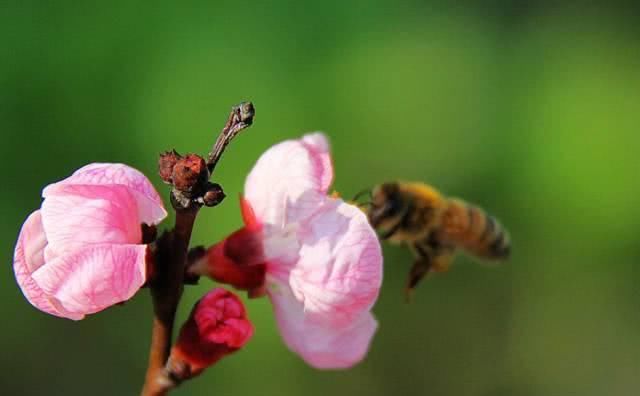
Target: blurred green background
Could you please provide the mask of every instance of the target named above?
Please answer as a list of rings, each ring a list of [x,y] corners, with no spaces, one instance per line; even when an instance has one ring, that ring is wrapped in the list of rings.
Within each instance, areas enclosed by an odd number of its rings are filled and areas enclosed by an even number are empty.
[[[215,174],[229,196],[222,206],[200,212],[193,241],[203,245],[218,240],[241,225],[236,197],[253,162],[271,144],[321,128],[331,137],[336,171],[335,188],[345,196],[386,179],[423,180],[484,207],[510,228],[514,245],[512,260],[503,266],[488,268],[461,257],[449,273],[423,282],[412,305],[404,304],[402,290],[411,259],[408,250],[385,246],[385,281],[375,312],[381,325],[365,362],[347,372],[314,371],[286,349],[278,335],[268,300],[250,301],[247,307],[258,331],[246,348],[175,392],[180,395],[481,395],[633,395],[640,389],[640,242],[640,158],[640,32],[638,25],[639,7],[623,4],[560,6],[548,2],[386,1],[197,2],[189,5],[114,1],[101,5],[72,2],[4,1],[0,4],[0,155],[4,159],[1,201],[0,257],[6,265],[1,273],[0,392],[4,395],[126,395],[139,393],[146,365],[151,316],[149,295],[145,289],[124,307],[116,307],[77,323],[45,315],[31,307],[16,286],[11,266],[14,243],[24,218],[40,205],[40,189],[90,161],[124,162],[144,171],[166,197],[167,192],[155,172],[157,154],[166,149],[206,154],[233,104],[251,99],[258,109],[254,126],[231,144]],[[187,289],[179,313],[182,320],[211,282]]]

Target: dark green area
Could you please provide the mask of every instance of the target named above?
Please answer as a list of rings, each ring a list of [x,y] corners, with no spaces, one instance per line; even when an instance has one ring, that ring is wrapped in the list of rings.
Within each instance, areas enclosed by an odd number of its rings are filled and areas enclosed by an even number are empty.
[[[236,197],[253,162],[269,145],[320,128],[331,137],[336,171],[335,189],[345,196],[387,179],[422,180],[486,208],[510,228],[514,246],[512,260],[503,266],[487,268],[461,257],[448,274],[425,281],[412,304],[404,304],[401,292],[411,259],[405,249],[385,247],[385,282],[375,312],[381,324],[366,361],[349,372],[313,371],[283,346],[276,329],[267,300],[247,302],[257,333],[245,349],[175,392],[184,395],[472,395],[481,396],[544,395],[633,395],[640,389],[640,158],[640,39],[637,6],[558,6],[546,1],[514,6],[511,2],[330,1],[306,2],[200,2],[184,5],[119,1],[95,3],[20,1],[0,4],[0,117],[2,172],[0,259],[6,264],[1,272],[0,391],[3,395],[126,395],[138,393],[146,365],[151,305],[145,290],[123,307],[116,307],[77,323],[48,316],[32,308],[16,286],[11,266],[14,243],[24,218],[39,205],[41,188],[91,161],[124,162],[146,172],[160,191],[167,192],[154,171],[158,152],[167,149],[205,153],[213,142],[232,104],[251,99],[258,109],[254,127],[233,142],[219,166],[216,179],[230,196],[219,208],[203,210],[196,225],[194,243],[212,243],[241,225]],[[179,314],[182,320],[199,296],[214,285],[206,281],[186,292]]]

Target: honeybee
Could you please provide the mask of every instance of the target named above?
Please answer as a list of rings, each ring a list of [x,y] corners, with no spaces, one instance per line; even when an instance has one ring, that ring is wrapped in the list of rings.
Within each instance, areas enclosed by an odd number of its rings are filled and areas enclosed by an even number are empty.
[[[499,260],[508,258],[510,254],[510,238],[503,226],[493,217],[480,208],[458,199],[445,197],[432,187],[420,182],[396,182],[378,184],[370,192],[371,201],[362,206],[371,224],[380,234],[380,238],[396,244],[407,244],[413,253],[415,260],[409,274],[406,287],[407,298],[426,274],[448,271],[455,252],[461,250],[475,257],[492,260]]]

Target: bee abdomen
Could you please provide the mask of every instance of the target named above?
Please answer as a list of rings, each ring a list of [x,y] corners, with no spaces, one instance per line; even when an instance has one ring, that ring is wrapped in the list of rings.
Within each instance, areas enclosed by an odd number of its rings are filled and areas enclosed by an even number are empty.
[[[510,238],[505,229],[490,215],[486,215],[488,220],[497,225],[494,232],[490,234],[489,239],[488,249],[489,257],[494,258],[500,259],[509,257],[511,248]]]
[[[470,253],[480,257],[492,259],[498,259],[507,258],[510,253],[510,240],[508,234],[501,224],[493,217],[480,208],[459,200],[451,199],[444,215],[442,224],[443,238]]]

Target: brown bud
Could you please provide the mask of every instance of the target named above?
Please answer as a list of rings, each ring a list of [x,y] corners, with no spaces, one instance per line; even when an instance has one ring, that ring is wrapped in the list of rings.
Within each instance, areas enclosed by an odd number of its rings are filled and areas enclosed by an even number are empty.
[[[205,160],[201,157],[195,154],[188,154],[188,155],[178,160],[173,168],[171,178],[173,184],[176,189],[180,191],[191,191],[196,186],[201,183],[205,183],[208,178],[208,172]]]
[[[240,121],[248,125],[252,124],[255,113],[255,108],[251,102],[242,102],[236,107],[238,116]]]
[[[207,191],[205,193],[203,197],[203,201],[206,206],[211,207],[215,206],[222,202],[226,196],[222,188],[219,184],[215,183],[209,183],[207,187]]]
[[[184,278],[184,284],[196,285],[199,281],[200,275],[191,272],[189,269],[192,265],[200,260],[206,255],[206,251],[205,247],[200,245],[192,248],[188,251],[187,258],[187,264],[185,269]]]
[[[173,169],[178,160],[182,158],[175,150],[171,150],[173,151],[168,151],[161,154],[159,160],[158,164],[159,174],[162,179],[165,183],[172,184],[172,177]]]

